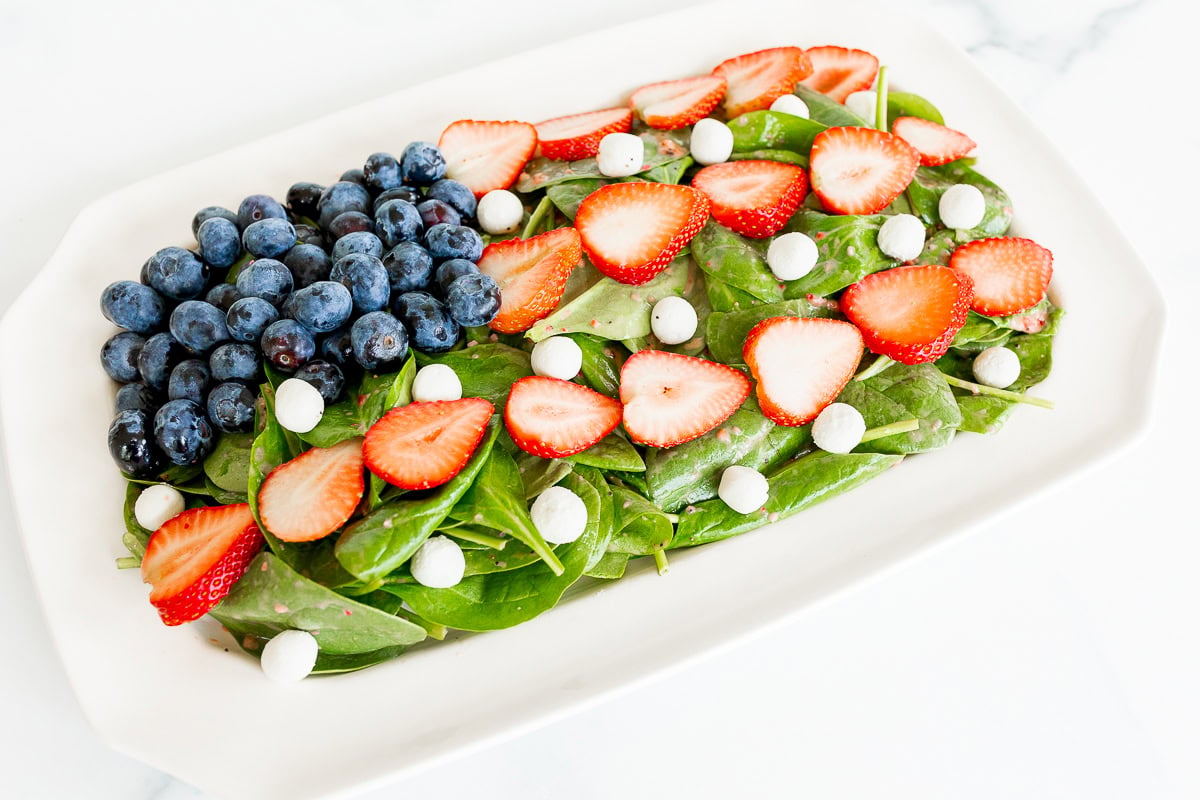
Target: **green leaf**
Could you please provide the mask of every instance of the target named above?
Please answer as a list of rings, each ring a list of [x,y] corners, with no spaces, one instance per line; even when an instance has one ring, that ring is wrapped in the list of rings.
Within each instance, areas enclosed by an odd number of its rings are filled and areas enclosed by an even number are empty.
[[[742,349],[749,331],[757,324],[766,319],[777,317],[833,317],[833,310],[825,305],[816,305],[803,298],[798,298],[775,303],[755,305],[741,310],[723,313],[715,312],[708,317],[705,338],[713,360],[726,364],[744,364]]]
[[[609,181],[598,178],[584,178],[556,184],[549,186],[546,190],[546,195],[563,214],[573,221],[579,206],[586,197]]]
[[[738,234],[711,219],[693,239],[691,245],[696,262],[704,273],[736,288],[766,303],[775,302],[785,299],[780,283],[767,266],[765,256],[766,240],[751,240]],[[718,303],[713,301],[713,308],[720,309]]]
[[[811,149],[814,137],[829,126],[821,122],[776,111],[762,110],[743,114],[728,122],[728,126],[733,133],[734,141],[733,149],[735,153],[747,153],[752,151],[775,150],[807,155]]]
[[[608,552],[596,564],[585,573],[586,577],[604,580],[615,580],[623,577],[629,560],[631,556],[626,553]]]
[[[877,245],[878,232],[887,217],[883,215],[830,215],[806,209],[796,214],[785,227],[786,231],[800,231],[816,241],[819,261],[807,275],[787,283],[786,296],[790,299],[805,297],[809,294],[822,297],[831,295],[873,273],[896,266],[899,262],[885,255]]]
[[[917,117],[935,122],[944,125],[944,118],[938,109],[930,102],[919,95],[906,92],[889,91],[887,99],[888,121],[889,131],[896,118],[903,116]]]
[[[137,498],[144,489],[139,484],[128,482],[126,488],[126,495],[123,512],[126,531],[123,537],[123,544],[132,556],[140,563],[152,532],[142,527],[137,521],[135,513],[135,506]]]
[[[612,433],[587,449],[575,455],[566,457],[567,461],[586,466],[609,471],[628,472],[641,472],[645,470],[645,464],[637,449],[619,433]]]
[[[640,494],[624,487],[612,486],[611,490],[613,495],[614,523],[614,532],[607,551],[639,556],[648,554],[668,546],[675,532],[672,522],[660,509]]]
[[[865,127],[873,127],[873,125],[855,114],[844,105],[821,93],[800,85],[796,86],[794,93],[806,102],[809,110],[810,119],[829,127],[842,126]]]
[[[283,428],[279,424],[274,415],[274,389],[267,383],[260,386],[260,393],[256,429],[260,430],[251,447],[247,485],[247,498],[252,512],[270,550],[290,565],[295,565],[302,548],[284,543],[274,536],[263,522],[259,513],[258,496],[262,483],[270,472],[296,455]]]
[[[462,384],[464,397],[482,397],[498,408],[503,407],[513,383],[522,378],[533,374],[528,352],[500,343],[485,343],[442,354],[430,355],[418,352],[417,361],[422,366],[433,363],[443,364],[453,369]]]
[[[411,387],[417,364],[411,355],[400,370],[394,373],[365,373],[356,393],[348,390],[346,399],[327,406],[319,423],[310,431],[299,435],[301,440],[315,447],[330,447],[342,441],[362,435],[385,413],[406,397],[411,398]]]
[[[588,386],[594,390],[609,397],[618,397],[620,380],[619,374],[624,354],[619,346],[598,337],[585,334],[567,334],[579,345],[582,352],[582,360],[581,375]]]
[[[909,365],[895,363],[879,374],[865,380],[852,380],[843,390],[838,400],[853,406],[861,412],[868,429],[914,418],[919,421],[919,427],[913,431],[895,434],[860,444],[853,452],[870,452],[908,454],[937,449],[949,444],[962,422],[962,417],[953,393],[938,369],[931,364]]]
[[[704,281],[709,303],[714,312],[727,312],[755,306],[760,302],[753,296],[711,275],[706,275]]]
[[[986,206],[983,219],[978,226],[967,231],[957,232],[956,240],[960,244],[973,239],[1001,236],[1008,231],[1012,218],[1012,207],[1010,198],[999,186],[959,160],[945,165],[934,167],[923,166],[918,168],[916,175],[906,191],[914,213],[928,225],[941,224],[938,206],[942,194],[953,185],[962,183],[976,186],[984,196]]]
[[[518,180],[516,190],[521,193],[528,193],[559,184],[587,179],[604,179],[596,159],[591,157],[575,161],[560,161],[538,156],[529,161]],[[690,130],[686,128],[672,131],[647,129],[637,133],[643,141],[644,153],[642,175],[653,171],[658,167],[689,157]]]
[[[244,495],[247,489],[250,464],[250,455],[255,436],[249,433],[222,433],[218,439],[213,451],[204,461],[203,468],[206,475],[215,486],[225,491]]]
[[[525,498],[532,499],[549,487],[557,484],[572,471],[572,464],[568,461],[561,459],[547,459],[532,455],[520,450],[516,455],[516,461],[522,480]]]
[[[780,162],[805,167],[809,166],[809,156],[787,150],[765,149],[733,153],[728,160],[733,161],[760,160]]]

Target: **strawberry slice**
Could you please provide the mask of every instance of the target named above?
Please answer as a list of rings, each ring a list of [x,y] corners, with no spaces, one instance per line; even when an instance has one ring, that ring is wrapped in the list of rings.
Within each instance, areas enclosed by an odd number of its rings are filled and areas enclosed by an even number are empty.
[[[664,269],[703,226],[709,215],[709,203],[705,195],[688,186],[645,182],[625,182],[602,186],[587,196],[579,206],[575,220],[584,250],[598,271],[620,282],[635,285],[647,282]]]
[[[974,284],[974,298],[971,303],[972,310],[988,316],[1009,315],[1022,311],[1038,303],[1045,293],[1053,273],[1053,257],[1050,251],[1029,239],[1014,237],[999,237],[972,241],[957,248],[951,256],[948,266],[969,276]]]
[[[620,373],[620,399],[623,404],[623,421],[630,438],[639,443],[656,447],[669,447],[691,440],[713,429],[731,415],[748,397],[751,386],[749,378],[737,369],[701,358],[654,350],[641,350],[625,361]]]
[[[892,124],[892,132],[906,141],[918,152],[921,165],[934,166],[945,164],[965,156],[975,148],[976,143],[965,134],[932,121],[917,117],[897,117]]]
[[[528,239],[512,239],[488,244],[478,263],[479,270],[495,280],[501,291],[501,307],[489,325],[492,329],[502,333],[518,333],[526,330],[553,310],[561,300],[569,274],[581,261],[582,253],[579,233],[571,227],[557,229]]]
[[[933,361],[942,356],[966,321],[972,298],[972,281],[968,276],[948,267],[919,265],[894,268],[869,275],[845,290],[840,302],[840,309],[861,331],[865,344],[870,350],[904,364],[915,364]]]
[[[547,158],[558,160],[577,160],[597,155],[600,142],[607,134],[615,132],[630,132],[632,124],[633,112],[628,108],[613,108],[555,118],[535,124],[541,154]]]
[[[494,409],[491,403],[481,398],[464,398],[450,401],[417,402],[391,409],[367,431],[363,447],[364,462],[372,472],[392,484],[404,489],[428,489],[448,482],[467,464],[482,438]]]
[[[532,155],[537,143],[537,130],[529,123],[514,121],[486,121],[460,120],[450,124],[442,133],[438,144],[446,160],[446,176],[467,185],[478,198],[494,189],[506,189],[515,181]]]
[[[757,383],[756,392],[763,414],[779,425],[800,426],[811,421],[834,400],[854,375],[863,353],[863,337],[855,326],[847,322],[831,319],[790,317],[777,317],[764,320],[751,328],[743,348],[744,359]]]
[[[524,451],[543,458],[558,458],[576,454],[592,446],[613,431],[621,421],[621,403],[579,384],[551,377],[529,376],[519,380],[512,385],[504,413],[506,427],[514,442]]]
[[[807,176],[800,166],[758,159],[715,164],[702,169],[693,176],[692,186],[706,195],[710,202],[712,215],[718,222],[742,235],[754,238],[765,238],[774,235],[786,224],[806,195],[808,188]]]
[[[803,85],[826,95],[842,104],[851,93],[869,88],[875,80],[879,67],[878,58],[866,51],[835,46],[821,46],[807,49],[806,53],[811,61],[813,69],[811,74],[799,82]]]
[[[214,507],[201,507],[185,511],[164,523],[150,538],[141,565],[142,580],[151,585],[149,598],[165,624],[172,626],[199,619],[221,601],[245,571],[246,567],[265,542],[247,503]]]
[[[713,74],[723,77],[727,83],[724,107],[727,117],[731,119],[747,112],[766,109],[779,97],[793,92],[797,83],[813,73],[813,65],[805,51],[797,47],[788,46],[762,50],[734,57],[722,62],[713,70]]]
[[[708,116],[725,95],[726,83],[724,78],[716,75],[708,75],[650,84],[635,90],[630,98],[630,107],[651,127],[664,130],[671,130],[691,125]]]
[[[899,136],[871,128],[859,127],[834,127],[822,131],[815,137],[810,157],[810,177],[813,190],[828,211],[845,214],[874,214],[889,205],[911,182],[920,164],[919,153]]]
[[[356,509],[364,493],[362,439],[356,437],[327,448],[313,448],[271,471],[264,481],[258,496],[259,516],[267,530],[284,542],[304,542],[319,539],[339,529]]]

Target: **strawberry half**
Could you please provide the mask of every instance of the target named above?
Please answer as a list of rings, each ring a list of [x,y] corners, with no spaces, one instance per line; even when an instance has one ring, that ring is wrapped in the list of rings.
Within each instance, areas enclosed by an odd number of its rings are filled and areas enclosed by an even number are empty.
[[[840,302],[840,309],[861,331],[865,344],[870,350],[904,364],[915,364],[933,361],[942,356],[966,321],[972,298],[972,281],[968,276],[948,267],[919,265],[894,268],[869,275],[845,290]]]
[[[737,369],[701,358],[654,350],[641,350],[625,361],[620,373],[620,399],[623,405],[623,421],[630,438],[641,444],[657,447],[670,447],[691,440],[713,429],[731,415],[748,397],[751,386],[749,378]]]
[[[447,483],[467,464],[483,436],[494,409],[490,402],[481,398],[464,398],[450,401],[417,402],[391,409],[367,431],[363,447],[364,461],[371,471],[389,483],[404,489],[426,489]]]
[[[813,73],[813,65],[805,51],[797,47],[790,46],[767,49],[737,56],[722,62],[713,70],[714,74],[723,77],[727,83],[724,106],[727,117],[731,119],[747,112],[766,109],[779,97],[793,92],[797,83]]]
[[[573,455],[590,447],[613,431],[621,421],[622,408],[620,402],[581,385],[560,379],[540,376],[529,376],[519,380],[512,385],[504,413],[506,427],[514,442],[524,451],[543,458],[557,458]]]
[[[619,282],[636,285],[649,281],[666,267],[703,226],[709,215],[709,203],[705,195],[688,186],[645,182],[624,182],[602,186],[586,197],[578,208],[575,223],[580,235],[583,249],[599,271]]]
[[[837,102],[843,103],[851,93],[869,88],[875,80],[879,67],[878,58],[866,51],[835,46],[820,46],[805,50],[812,64],[813,70],[809,76],[800,81],[801,84],[815,91],[825,94]]]
[[[892,132],[906,141],[917,151],[922,165],[933,166],[942,165],[963,157],[970,153],[976,146],[975,142],[965,134],[932,121],[917,117],[897,117],[892,124]]]
[[[973,241],[956,248],[949,261],[950,267],[969,276],[974,283],[974,298],[971,303],[972,310],[990,316],[1015,314],[1037,304],[1045,294],[1053,273],[1053,257],[1050,251],[1029,239],[1013,237],[999,237]]]
[[[446,176],[467,185],[478,198],[494,189],[505,189],[513,184],[532,155],[537,143],[537,130],[529,123],[514,121],[485,121],[462,120],[451,123],[441,134],[438,144],[446,160]]]
[[[745,236],[756,238],[765,238],[774,235],[787,223],[807,193],[809,180],[800,166],[765,160],[746,160],[715,164],[702,169],[693,176],[692,186],[703,193],[710,200],[712,217],[725,226]]]
[[[203,507],[187,510],[164,523],[150,538],[141,565],[142,580],[151,585],[149,598],[165,624],[173,626],[198,619],[219,603],[245,571],[246,567],[265,542],[247,503],[214,507]]]
[[[488,326],[501,333],[516,333],[524,331],[549,314],[561,301],[570,272],[581,262],[582,253],[579,233],[572,227],[558,229],[527,239],[512,239],[488,244],[478,263],[479,270],[495,280],[501,291],[501,307]]]
[[[726,83],[724,78],[716,75],[708,75],[650,84],[635,90],[630,98],[630,107],[651,127],[664,130],[671,130],[691,125],[708,116],[726,94]]]
[[[810,157],[810,178],[813,190],[827,210],[837,213],[862,215],[877,213],[891,203],[911,182],[920,164],[919,153],[901,138],[887,132],[865,127],[834,127],[822,131],[815,137]]]
[[[594,156],[598,153],[600,141],[609,133],[631,131],[633,112],[628,108],[613,108],[546,120],[535,125],[541,154],[547,158],[558,160],[577,160]]]
[[[354,437],[328,448],[313,448],[271,471],[263,483],[258,496],[259,516],[268,531],[284,542],[304,542],[323,538],[342,526],[358,506],[364,492],[362,438]]]
[[[763,414],[779,425],[800,426],[811,421],[834,400],[854,375],[863,353],[863,337],[855,326],[845,321],[817,318],[777,317],[764,320],[751,328],[743,348],[744,359],[757,383],[756,393]]]

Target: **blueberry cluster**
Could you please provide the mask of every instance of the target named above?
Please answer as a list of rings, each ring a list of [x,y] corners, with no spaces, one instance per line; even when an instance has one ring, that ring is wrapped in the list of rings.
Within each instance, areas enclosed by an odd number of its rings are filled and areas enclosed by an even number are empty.
[[[463,328],[489,323],[500,308],[500,290],[494,281],[476,268],[484,246],[475,226],[476,198],[465,185],[445,178],[445,159],[436,145],[415,141],[397,158],[384,152],[370,155],[362,168],[349,170],[328,187],[303,181],[289,188],[283,205],[267,194],[246,196],[236,211],[214,206],[201,209],[192,219],[196,248],[165,247],[143,264],[139,281],[117,281],[100,296],[103,315],[123,330],[104,343],[100,358],[107,374],[121,384],[108,437],[111,454],[123,472],[136,477],[153,475],[169,464],[197,464],[210,453],[220,432],[250,431],[264,364],[312,383],[329,404],[341,395],[347,376],[360,370],[383,371],[399,367],[412,347],[433,354],[456,346]]]

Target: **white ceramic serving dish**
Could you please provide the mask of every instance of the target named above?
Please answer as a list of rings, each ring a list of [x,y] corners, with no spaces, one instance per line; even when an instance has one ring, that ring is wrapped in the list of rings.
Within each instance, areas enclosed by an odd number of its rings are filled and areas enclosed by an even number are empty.
[[[0,407],[17,515],[46,617],[86,716],[111,745],[222,798],[307,798],[352,792],[537,726],[779,623],[815,601],[1016,507],[1130,444],[1148,425],[1149,394],[1163,330],[1163,304],[1148,274],[1097,203],[1034,124],[954,46],[909,15],[857,3],[819,4],[742,0],[584,35],[379,99],[136,184],[95,203],[78,217],[51,260],[10,310],[0,329],[0,374],[25,378],[0,384]],[[135,277],[145,257],[167,243],[187,243],[193,211],[213,203],[234,207],[248,193],[282,194],[296,180],[328,181],[376,150],[397,151],[412,139],[431,139],[457,118],[537,120],[622,103],[639,84],[705,72],[727,56],[782,44],[814,45],[834,42],[872,50],[889,66],[894,86],[920,92],[939,105],[950,124],[977,139],[980,169],[1010,191],[1016,211],[1015,232],[1035,238],[1055,252],[1055,296],[1069,311],[1055,348],[1055,372],[1036,392],[1058,403],[1053,413],[1024,406],[996,437],[963,435],[945,451],[911,459],[863,488],[775,526],[713,546],[673,554],[671,575],[663,579],[644,566],[611,587],[577,596],[552,612],[511,631],[467,637],[361,672],[280,688],[264,680],[255,661],[236,650],[211,622],[169,630],[160,624],[135,571],[118,571],[123,486],[104,445],[114,389],[98,366],[97,352],[112,329],[99,314],[98,296],[110,281]],[[671,29],[672,49],[643,48],[595,68],[597,53],[628,54],[646,30]],[[52,314],[60,332],[29,347],[30,335]]]

